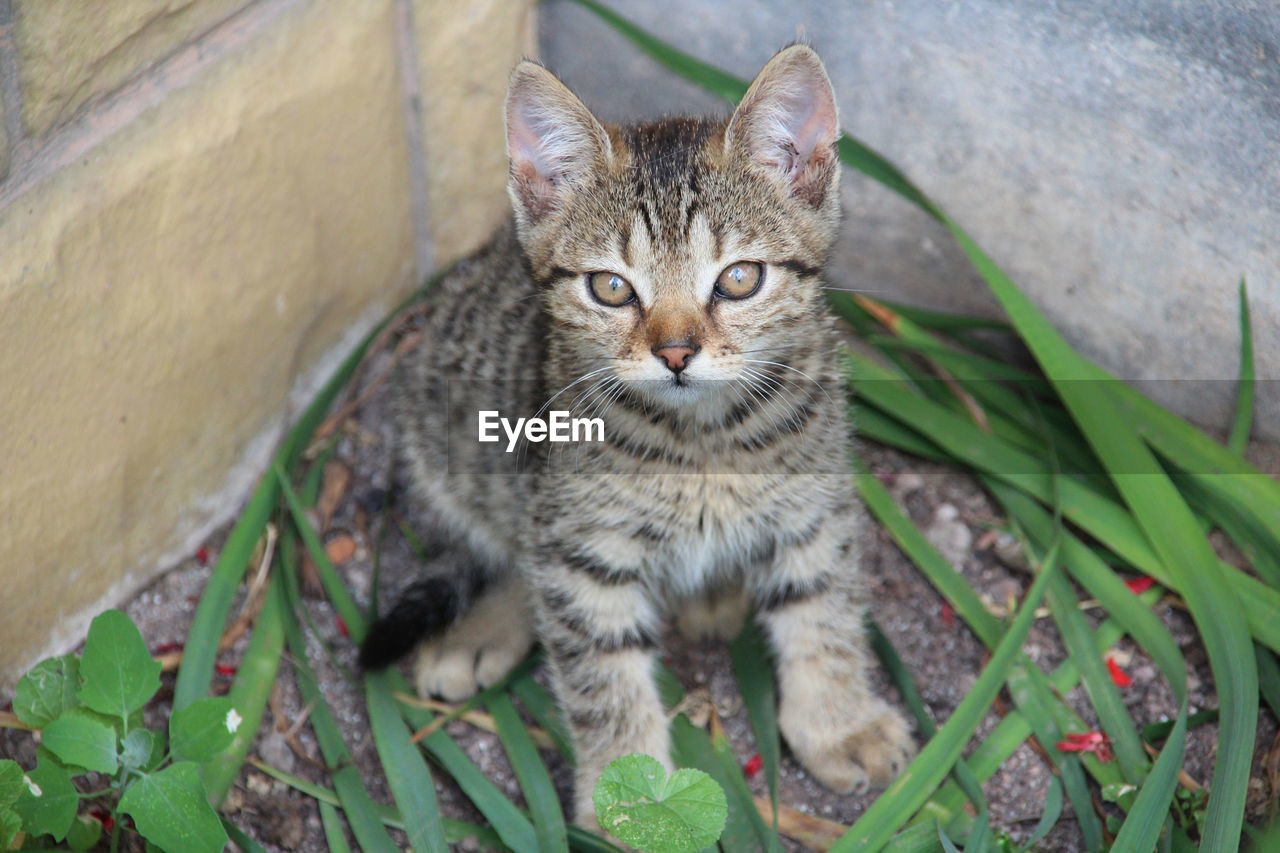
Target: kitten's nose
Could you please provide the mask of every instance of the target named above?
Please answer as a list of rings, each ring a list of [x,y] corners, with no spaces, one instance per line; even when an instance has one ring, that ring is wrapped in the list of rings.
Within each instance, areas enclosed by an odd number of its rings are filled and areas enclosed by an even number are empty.
[[[667,342],[653,349],[654,355],[663,360],[669,369],[678,374],[685,368],[689,360],[699,351],[700,347],[687,340],[676,342]]]

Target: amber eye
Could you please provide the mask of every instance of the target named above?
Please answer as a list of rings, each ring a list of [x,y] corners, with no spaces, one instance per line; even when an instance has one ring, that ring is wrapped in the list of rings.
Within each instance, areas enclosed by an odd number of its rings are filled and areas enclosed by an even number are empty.
[[[764,278],[764,270],[763,265],[757,262],[739,261],[725,268],[718,277],[715,286],[714,291],[717,296],[730,299],[743,299],[755,293]]]
[[[596,272],[588,274],[587,279],[588,288],[595,299],[606,306],[619,307],[629,304],[636,299],[633,287],[626,279],[612,272]]]

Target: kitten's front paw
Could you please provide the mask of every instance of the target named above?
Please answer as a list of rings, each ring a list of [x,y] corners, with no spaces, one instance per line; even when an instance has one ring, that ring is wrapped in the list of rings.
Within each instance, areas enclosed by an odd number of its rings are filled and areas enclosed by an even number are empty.
[[[534,641],[531,621],[521,594],[521,584],[508,581],[488,592],[440,638],[424,645],[418,653],[415,663],[415,687],[421,696],[437,696],[451,702],[461,701],[502,679],[528,652]]]
[[[789,715],[784,708],[779,720],[782,733],[801,764],[823,785],[839,793],[863,792],[870,786],[881,788],[892,782],[908,764],[916,750],[910,727],[897,711],[884,702],[872,700],[857,714],[847,712],[824,715]]]

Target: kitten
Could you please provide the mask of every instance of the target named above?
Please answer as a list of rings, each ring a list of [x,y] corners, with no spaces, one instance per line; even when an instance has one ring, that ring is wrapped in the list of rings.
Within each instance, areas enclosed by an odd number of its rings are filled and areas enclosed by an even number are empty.
[[[397,420],[412,488],[452,535],[452,545],[371,633],[361,652],[365,666],[385,666],[426,635],[416,666],[418,691],[458,700],[501,678],[539,640],[577,755],[577,819],[591,822],[593,785],[608,761],[641,751],[669,763],[668,722],[651,675],[660,623],[675,609],[686,632],[732,634],[749,606],[775,650],[782,734],[801,763],[827,786],[841,793],[891,781],[913,752],[908,725],[870,686],[857,553],[859,507],[846,461],[850,443],[836,329],[823,301],[820,277],[839,219],[836,103],[824,66],[810,47],[795,44],[769,61],[729,120],[673,119],[629,127],[603,125],[551,72],[526,60],[513,73],[505,109],[513,217],[488,247],[441,282],[424,338],[399,392]],[[525,442],[514,456],[477,439],[478,412],[496,409],[512,420],[558,406],[604,420],[605,440],[564,445]]]

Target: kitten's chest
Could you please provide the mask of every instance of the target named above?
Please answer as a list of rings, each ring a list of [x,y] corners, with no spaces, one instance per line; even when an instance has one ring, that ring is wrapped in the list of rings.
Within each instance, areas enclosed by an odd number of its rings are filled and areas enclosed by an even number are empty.
[[[669,478],[654,478],[648,485],[655,491],[647,505],[653,508],[641,529],[646,540],[646,575],[668,592],[678,595],[694,594],[708,584],[739,572],[772,557],[778,518],[784,508],[778,503],[777,483],[768,477],[730,474],[701,476],[681,475]]]

